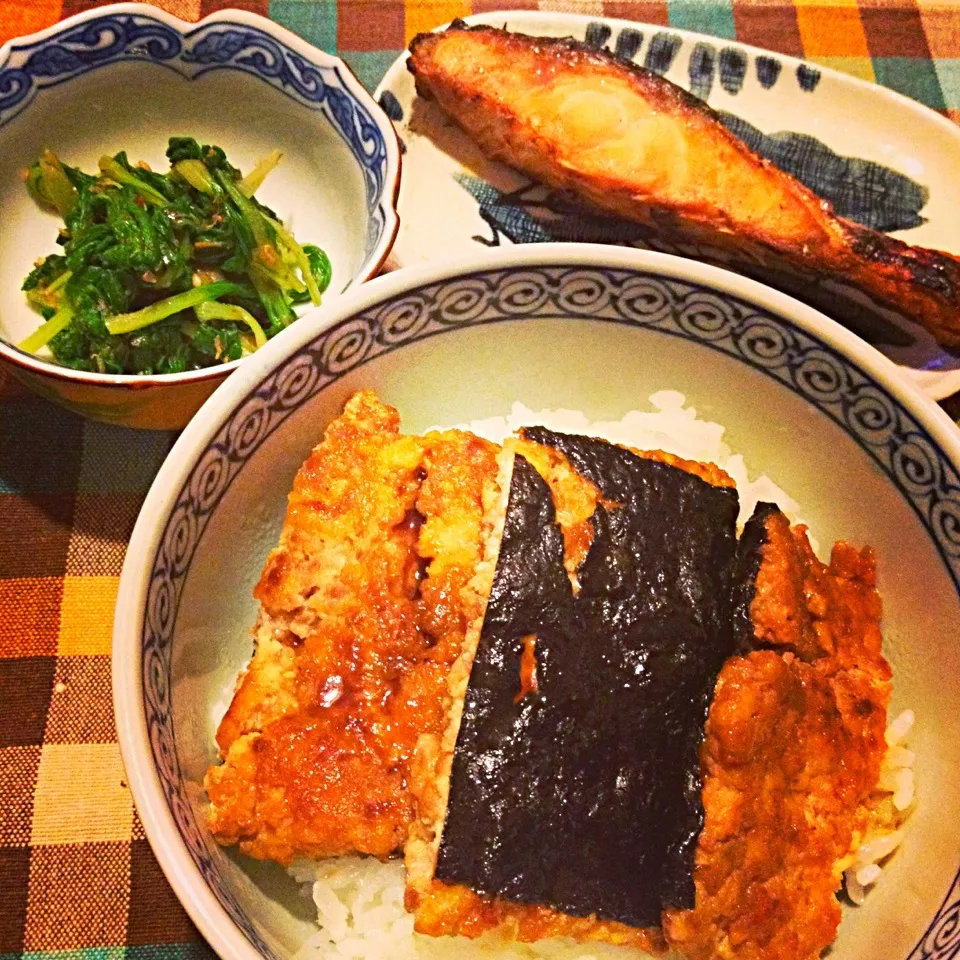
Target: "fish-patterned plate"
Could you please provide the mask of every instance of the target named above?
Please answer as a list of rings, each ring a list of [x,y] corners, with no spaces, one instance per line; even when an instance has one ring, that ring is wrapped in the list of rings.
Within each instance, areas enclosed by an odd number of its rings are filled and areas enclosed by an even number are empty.
[[[960,192],[956,187],[956,159],[960,154],[960,128],[919,104],[886,88],[793,58],[696,33],[614,19],[535,11],[483,13],[466,19],[469,24],[484,23],[533,35],[575,38],[652,69],[706,101],[738,137],[832,203],[838,214],[918,245],[960,253]],[[401,225],[390,263],[398,268],[496,246],[554,240],[615,242],[696,257],[697,252],[641,237],[632,224],[572,207],[569,197],[546,188],[510,168],[486,159],[475,145],[434,104],[417,97],[404,55],[390,68],[374,95],[396,125],[405,157],[398,207]],[[935,400],[960,391],[960,357],[946,351],[917,326],[887,315],[884,321],[857,320],[841,305],[833,314],[891,358]]]

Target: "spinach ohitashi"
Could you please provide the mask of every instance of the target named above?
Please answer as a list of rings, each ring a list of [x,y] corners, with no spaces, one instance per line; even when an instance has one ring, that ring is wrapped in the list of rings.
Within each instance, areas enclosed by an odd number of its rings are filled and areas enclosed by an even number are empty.
[[[59,364],[82,371],[117,374],[179,373],[238,359],[256,349],[296,319],[295,305],[312,301],[316,305],[331,279],[331,264],[323,249],[307,244],[301,245],[254,193],[281,157],[274,150],[245,176],[229,162],[222,148],[175,136],[168,141],[169,172],[158,174],[143,164],[132,164],[125,153],[101,157],[96,175],[65,164],[48,150],[24,174],[27,189],[40,205],[59,214],[64,220],[57,240],[63,251],[43,258],[22,284],[28,300],[46,321],[19,346],[32,354],[46,347]]]

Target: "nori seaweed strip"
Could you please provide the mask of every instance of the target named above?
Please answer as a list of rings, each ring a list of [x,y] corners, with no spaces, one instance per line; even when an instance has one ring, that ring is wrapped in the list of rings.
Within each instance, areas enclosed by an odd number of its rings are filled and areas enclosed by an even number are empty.
[[[593,517],[594,541],[579,572],[580,594],[575,598],[563,567],[563,545],[548,487],[521,457],[516,458],[500,556],[466,698],[452,769],[449,804],[436,867],[436,878],[520,903],[546,905],[575,916],[591,915],[640,927],[659,925],[663,906],[693,906],[693,856],[702,821],[698,750],[716,674],[730,650],[729,587],[735,549],[736,491],[716,488],[676,468],[642,458],[601,441],[528,431],[527,436],[563,450],[585,477],[602,476],[601,491],[618,506],[599,507]],[[538,689],[516,701],[524,639],[533,635]]]
[[[756,644],[754,626],[751,616],[751,606],[755,597],[756,583],[762,560],[762,550],[769,540],[767,521],[769,517],[780,512],[778,505],[767,502],[758,502],[750,518],[745,525],[737,546],[736,566],[732,588],[732,609],[731,613],[734,644],[737,651],[746,652],[755,648]]]
[[[657,760],[664,783],[661,825],[666,842],[660,886],[663,907],[691,908],[694,904],[693,866],[697,840],[703,825],[699,752],[708,709],[719,671],[734,649],[730,623],[730,592],[736,553],[736,521],[739,501],[736,489],[716,487],[685,470],[638,455],[600,439],[557,433],[539,426],[523,429],[526,439],[561,451],[580,475],[594,483],[605,499],[625,505],[616,515],[630,527],[621,535],[636,563],[620,574],[625,586],[616,596],[616,611],[606,609],[612,595],[609,582],[592,583],[593,550],[579,571],[580,605],[587,604],[592,623],[616,622],[618,634],[626,634],[625,656],[630,647],[646,649],[653,675],[666,686],[659,694],[662,726]]]
[[[477,653],[473,663],[452,765],[450,798],[435,874],[438,879],[466,884],[478,892],[533,903],[547,903],[551,896],[550,880],[561,847],[542,843],[555,824],[542,821],[538,798],[555,790],[555,753],[544,740],[543,717],[547,702],[543,684],[549,673],[548,662],[554,650],[559,654],[578,625],[569,580],[563,565],[564,545],[550,490],[534,468],[519,455],[515,457],[501,545]],[[520,664],[524,637],[534,635],[540,694],[514,701],[520,686]]]

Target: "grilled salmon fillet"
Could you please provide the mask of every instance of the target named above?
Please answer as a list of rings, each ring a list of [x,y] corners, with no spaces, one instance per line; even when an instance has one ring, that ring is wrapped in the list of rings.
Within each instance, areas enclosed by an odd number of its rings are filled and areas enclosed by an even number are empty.
[[[261,608],[254,632],[256,651],[216,735],[223,762],[210,768],[204,781],[210,801],[207,820],[215,838],[253,856],[286,864],[297,858],[332,856],[354,851],[385,857],[403,844],[414,810],[407,779],[414,746],[421,733],[439,730],[443,722],[447,672],[460,651],[472,612],[464,606],[464,590],[482,553],[483,484],[496,473],[496,446],[458,430],[419,437],[400,434],[398,413],[367,391],[352,398],[297,474],[278,547],[270,554],[255,592]]]
[[[420,95],[433,98],[489,156],[513,166],[552,187],[571,191],[604,211],[637,222],[670,242],[700,244],[705,257],[772,283],[836,314],[837,296],[845,297],[850,310],[862,309],[862,299],[919,323],[943,344],[960,347],[960,260],[946,253],[914,247],[836,216],[829,205],[789,175],[755,154],[727,130],[709,107],[657,74],[571,40],[536,38],[484,26],[469,27],[458,20],[446,32],[417,35],[410,44],[409,66]]]

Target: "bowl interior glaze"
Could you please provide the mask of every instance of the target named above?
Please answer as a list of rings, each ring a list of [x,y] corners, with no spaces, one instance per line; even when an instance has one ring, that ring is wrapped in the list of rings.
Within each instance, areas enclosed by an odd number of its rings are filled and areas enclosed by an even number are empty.
[[[516,399],[533,409],[571,407],[594,419],[618,419],[659,389],[680,389],[701,417],[727,425],[726,442],[743,455],[753,475],[765,473],[795,498],[822,551],[839,538],[876,547],[887,653],[894,667],[894,707],[916,711],[918,803],[905,843],[863,908],[847,910],[832,956],[840,960],[914,960],[950,957],[958,936],[950,921],[960,847],[960,707],[951,693],[960,681],[956,626],[960,619],[960,445],[945,417],[893,372],[892,366],[840,328],[787,298],[732,275],[661,255],[563,245],[491,254],[484,266],[440,267],[376,281],[303,326],[298,343],[275,344],[213,397],[176,447],[150,495],[125,566],[115,634],[115,694],[124,752],[136,796],[158,855],[201,928],[225,956],[250,956],[249,948],[288,957],[309,930],[311,908],[281,871],[218,849],[201,825],[203,771],[214,758],[213,734],[233,681],[251,653],[249,630],[257,611],[250,592],[280,529],[287,492],[298,466],[352,391],[368,386],[399,409],[408,431],[507,413]]]

